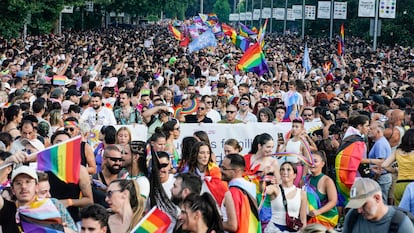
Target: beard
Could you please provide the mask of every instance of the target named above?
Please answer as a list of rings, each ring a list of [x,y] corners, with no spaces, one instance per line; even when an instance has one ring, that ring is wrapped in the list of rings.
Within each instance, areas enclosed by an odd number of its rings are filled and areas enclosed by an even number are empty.
[[[106,167],[111,174],[116,175],[114,174],[119,174],[119,173],[122,169],[122,167],[121,166],[117,166],[118,168],[111,166],[107,165]]]
[[[94,106],[96,105],[92,106],[94,110],[98,110],[100,107],[100,105]]]
[[[179,191],[181,192],[177,195],[171,195],[171,200],[174,204],[178,206],[178,205],[182,203],[183,199],[182,195],[182,191]]]

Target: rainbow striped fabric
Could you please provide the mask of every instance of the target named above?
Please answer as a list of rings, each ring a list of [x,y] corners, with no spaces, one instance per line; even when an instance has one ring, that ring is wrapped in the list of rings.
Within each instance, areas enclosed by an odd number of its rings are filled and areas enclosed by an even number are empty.
[[[79,180],[80,172],[80,165],[81,161],[80,152],[81,137],[79,136],[67,141],[49,147],[44,150],[37,153],[37,169],[41,171],[50,171],[63,181],[67,183],[73,183],[77,184]]]
[[[342,143],[338,150],[339,152],[336,157],[335,163],[336,177],[336,182],[338,193],[338,206],[346,206],[350,198],[350,190],[357,176],[358,172],[358,168],[365,152],[366,152],[366,146],[361,136],[357,135],[352,135],[345,138]]]
[[[345,40],[344,35],[345,33],[344,28],[344,24],[342,24],[340,28],[340,36],[338,44],[338,55],[343,56],[345,52],[345,48],[344,44]]]
[[[53,85],[64,86],[67,79],[67,77],[62,75],[54,75],[53,78]]]
[[[165,233],[169,227],[171,223],[171,220],[169,216],[161,210],[156,207],[153,207],[134,228],[130,233]]]
[[[169,24],[169,28],[168,26],[170,32],[171,32],[175,39],[181,41],[183,38],[183,36],[181,32],[171,24]]]
[[[266,61],[264,53],[263,53],[259,43],[257,41],[256,43],[250,46],[245,52],[238,65],[237,66],[237,70],[243,70],[247,72],[253,72],[259,75],[260,76],[267,72],[268,72],[269,69]]]

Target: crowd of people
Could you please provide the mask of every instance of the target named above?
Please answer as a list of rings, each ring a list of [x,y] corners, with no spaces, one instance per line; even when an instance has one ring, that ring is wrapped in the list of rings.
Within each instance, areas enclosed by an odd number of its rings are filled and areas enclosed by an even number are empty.
[[[25,41],[0,39],[0,124],[0,232],[10,233],[52,229],[57,232],[131,232],[149,210],[156,207],[168,215],[171,221],[166,232],[336,232],[382,232],[384,228],[392,232],[414,232],[409,212],[414,213],[413,170],[414,136],[414,53],[410,48],[383,46],[374,51],[360,38],[347,38],[344,56],[337,56],[336,43],[320,38],[299,39],[293,36],[266,35],[264,50],[270,70],[262,76],[235,68],[243,53],[230,42],[219,41],[217,47],[204,49],[190,54],[169,33],[166,26],[154,24],[128,29],[111,28],[81,32],[65,32],[61,35],[28,36]],[[220,129],[220,124],[260,124],[264,122],[290,125],[290,131],[275,138],[260,131],[254,138],[248,154],[241,155],[242,147],[236,138],[227,138],[224,144],[224,157],[219,163],[212,150],[208,132],[198,131],[191,135],[181,135],[180,127],[184,124],[209,124]],[[36,171],[36,152],[77,137],[81,137],[81,165],[78,183],[65,183],[51,171]],[[145,125],[147,141],[134,140],[128,125]],[[307,72],[302,64],[305,41],[310,51],[311,71]],[[91,129],[100,125],[99,143],[90,144]],[[306,132],[304,125],[311,122],[319,126]],[[180,136],[184,136],[178,149],[175,143]]]

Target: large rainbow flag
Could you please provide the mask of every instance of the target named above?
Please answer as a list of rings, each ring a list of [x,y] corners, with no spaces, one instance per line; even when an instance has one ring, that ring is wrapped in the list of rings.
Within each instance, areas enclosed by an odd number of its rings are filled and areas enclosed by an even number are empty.
[[[259,75],[260,76],[267,72],[268,72],[269,69],[266,61],[264,53],[263,53],[260,45],[257,41],[256,43],[250,46],[245,52],[239,63],[236,68],[238,70],[243,70],[247,72],[253,72]]]
[[[262,233],[262,228],[260,223],[259,218],[258,210],[254,201],[248,195],[246,191],[241,188],[236,186],[233,186],[229,189],[232,195],[234,204],[235,205],[236,213],[238,224],[238,229],[235,233]]]
[[[319,196],[318,195],[317,187],[313,186],[310,181],[310,176],[312,175],[307,175],[305,179],[304,189],[307,195],[308,206],[308,210],[310,211],[314,210],[319,209],[324,206],[327,202],[327,199],[323,201],[321,201]],[[317,216],[308,218],[308,224],[315,223],[321,224],[331,229],[337,225],[339,217],[338,215],[338,211],[336,206],[333,207],[333,208],[326,212]]]
[[[133,229],[130,233],[165,233],[169,227],[171,223],[171,220],[169,216],[161,210],[154,206],[141,220]]]
[[[336,177],[336,182],[338,194],[338,206],[346,206],[350,198],[350,190],[357,176],[358,172],[358,168],[365,152],[366,152],[366,146],[364,141],[362,137],[358,135],[352,135],[345,138],[340,146],[338,150],[339,152],[336,157],[335,163]]]
[[[66,76],[60,75],[54,75],[53,78],[53,85],[64,86],[66,82],[67,78]]]
[[[37,169],[41,171],[50,171],[60,179],[68,183],[73,183],[77,184],[79,180],[80,172],[80,168],[81,158],[80,153],[81,137],[79,136],[64,142],[49,147],[42,151],[36,153],[37,155]]]

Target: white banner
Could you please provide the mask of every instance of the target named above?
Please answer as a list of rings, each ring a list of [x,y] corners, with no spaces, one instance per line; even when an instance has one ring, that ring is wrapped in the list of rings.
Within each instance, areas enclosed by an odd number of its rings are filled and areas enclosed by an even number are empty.
[[[239,14],[237,13],[233,13],[229,15],[229,21],[234,21],[232,22],[236,21],[239,21]]]
[[[293,15],[293,11],[292,8],[288,8],[287,11],[287,20],[290,21],[295,21],[295,19]]]
[[[277,20],[284,20],[285,14],[285,9],[283,8],[274,8],[273,11],[273,18],[275,18]]]
[[[377,0],[359,0],[358,13],[358,17],[375,17],[375,1]]]
[[[228,139],[232,138],[236,139],[243,148],[240,154],[244,155],[249,152],[252,142],[255,136],[262,133],[269,133],[273,137],[275,145],[273,151],[275,151],[277,142],[277,133],[282,133],[285,135],[291,128],[291,123],[280,123],[276,124],[270,123],[249,123],[245,124],[180,124],[180,128],[181,132],[180,136],[176,142],[176,147],[179,152],[180,144],[183,138],[189,136],[193,135],[194,132],[201,130],[207,132],[209,137],[212,149],[217,158],[218,163],[224,156],[224,142]],[[305,129],[308,131],[314,130],[320,127],[320,123],[305,123]]]
[[[384,18],[390,18],[395,19],[396,15],[396,0],[380,0],[379,11],[379,17]]]
[[[317,18],[322,19],[330,19],[331,9],[331,2],[327,1],[318,1],[318,7]]]
[[[334,19],[346,19],[347,17],[347,2],[334,2]]]
[[[303,9],[302,5],[292,5],[292,9],[293,17],[295,20],[302,19],[302,7]]]
[[[271,8],[263,8],[262,11],[262,18],[267,19],[267,18],[271,18]]]
[[[73,13],[74,6],[64,6],[64,7],[61,12],[62,13]]]
[[[253,18],[252,13],[253,12],[246,12],[246,14],[245,19],[248,20],[252,20],[252,16]]]
[[[240,21],[245,21],[246,19],[246,14],[247,13],[243,12],[241,13],[240,14]]]
[[[253,20],[259,20],[260,19],[260,15],[261,11],[260,9],[254,9],[253,14]]]
[[[306,5],[305,8],[305,19],[308,20],[315,20],[316,18],[316,6]]]
[[[282,133],[285,135],[291,128],[292,123],[279,123],[275,124],[271,123],[263,123],[219,124],[192,124],[180,123],[180,136],[174,143],[180,154],[181,152],[180,145],[184,137],[192,136],[197,131],[204,131],[208,134],[213,152],[214,152],[217,157],[217,161],[220,161],[224,155],[224,142],[228,139],[232,138],[236,139],[243,148],[240,154],[247,154],[250,149],[253,140],[256,135],[263,133],[268,133],[273,137],[275,145],[274,152],[277,145],[277,133]],[[146,142],[147,140],[147,127],[143,125],[138,124],[134,125],[114,125],[115,128],[126,127],[131,131],[132,136],[132,140],[138,140]],[[91,131],[89,141],[94,148],[99,144],[99,134],[102,126],[95,126]],[[320,128],[321,123],[305,123],[305,128],[309,133]]]

